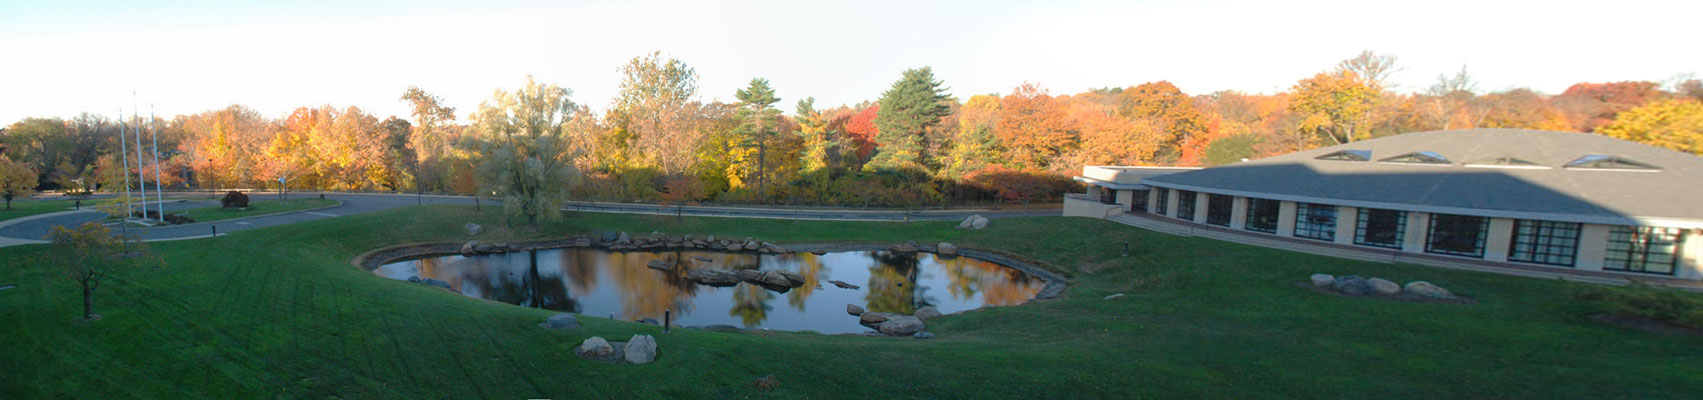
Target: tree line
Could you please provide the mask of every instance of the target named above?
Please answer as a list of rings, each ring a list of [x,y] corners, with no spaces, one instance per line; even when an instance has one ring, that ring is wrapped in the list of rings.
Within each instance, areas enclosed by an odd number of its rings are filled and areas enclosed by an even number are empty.
[[[188,115],[125,122],[158,131],[163,185],[176,187],[223,188],[286,187],[301,189],[455,193],[505,197],[520,216],[547,218],[564,198],[862,206],[909,206],[1050,200],[1073,186],[1068,177],[1085,165],[1157,165],[1210,166],[1399,133],[1444,129],[1513,128],[1593,132],[1703,155],[1703,83],[1685,76],[1665,82],[1642,81],[1576,84],[1554,96],[1526,89],[1482,90],[1466,69],[1441,76],[1429,87],[1403,92],[1390,85],[1390,76],[1401,69],[1394,56],[1363,52],[1273,95],[1225,91],[1191,95],[1165,80],[1056,96],[1037,83],[1023,83],[1005,94],[978,94],[959,99],[928,66],[907,70],[877,100],[825,108],[808,96],[788,103],[762,78],[754,78],[728,102],[702,100],[696,71],[685,62],[655,53],[635,57],[622,67],[620,90],[606,110],[594,110],[571,100],[571,90],[528,78],[516,90],[500,91],[463,115],[426,90],[411,86],[397,98],[411,107],[411,115],[380,118],[357,107],[301,107],[277,119],[240,105]],[[125,183],[116,119],[86,112],[70,119],[28,118],[0,130],[0,170],[15,175],[3,188],[79,191],[119,188]],[[151,157],[128,167],[154,169]]]

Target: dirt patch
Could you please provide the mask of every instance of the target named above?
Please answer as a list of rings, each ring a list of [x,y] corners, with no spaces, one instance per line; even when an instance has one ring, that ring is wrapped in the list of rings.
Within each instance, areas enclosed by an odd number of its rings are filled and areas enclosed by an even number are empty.
[[[1592,320],[1621,327],[1660,334],[1684,336],[1698,336],[1703,337],[1703,329],[1661,320],[1634,314],[1614,313],[1610,314],[1599,314],[1588,316]]]
[[[1476,300],[1464,297],[1448,298],[1438,298],[1407,293],[1403,293],[1395,295],[1380,295],[1376,294],[1360,295],[1354,295],[1340,292],[1330,287],[1313,285],[1309,280],[1294,284],[1299,287],[1317,293],[1341,297],[1387,301],[1442,304],[1463,305],[1477,304]]]

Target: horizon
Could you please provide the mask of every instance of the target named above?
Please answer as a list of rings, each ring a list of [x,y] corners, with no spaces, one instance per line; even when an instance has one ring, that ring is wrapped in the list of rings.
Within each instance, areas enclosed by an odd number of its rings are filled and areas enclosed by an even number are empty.
[[[602,111],[618,89],[621,64],[655,50],[697,69],[700,101],[727,100],[753,78],[768,78],[789,115],[792,103],[810,96],[823,108],[876,100],[905,69],[929,66],[960,101],[977,94],[1003,93],[1031,81],[1057,95],[1167,80],[1193,96],[1227,90],[1256,94],[1277,93],[1364,50],[1399,57],[1394,92],[1415,92],[1465,65],[1483,92],[1522,88],[1553,95],[1578,82],[1664,81],[1696,71],[1703,54],[1678,50],[1657,38],[1684,36],[1683,24],[1650,23],[1650,15],[1678,15],[1702,6],[1633,1],[1604,10],[1582,3],[1547,4],[1535,11],[1514,3],[1455,2],[1393,12],[1361,12],[1343,2],[1320,1],[1303,4],[1143,2],[1135,4],[1089,1],[1064,3],[998,2],[936,2],[906,7],[913,18],[894,18],[898,3],[797,6],[780,2],[725,4],[590,1],[561,5],[521,1],[465,6],[447,2],[267,2],[239,5],[192,6],[179,0],[131,4],[92,2],[0,5],[0,52],[29,55],[0,87],[0,123],[32,117],[62,118],[152,107],[163,118],[242,104],[274,119],[302,106],[358,107],[374,115],[411,118],[399,96],[411,84],[444,98],[460,122],[495,90],[516,88],[528,75],[573,90],[572,101]],[[1496,23],[1471,32],[1370,28],[1424,24],[1456,17],[1464,6],[1477,10],[1462,23]],[[750,30],[727,21],[770,22],[759,40],[737,40]],[[640,30],[622,24],[640,16],[654,19]],[[1300,25],[1295,21],[1306,18],[1351,23]],[[123,57],[137,65],[116,70],[109,65]],[[1151,38],[1120,47],[1118,37]]]

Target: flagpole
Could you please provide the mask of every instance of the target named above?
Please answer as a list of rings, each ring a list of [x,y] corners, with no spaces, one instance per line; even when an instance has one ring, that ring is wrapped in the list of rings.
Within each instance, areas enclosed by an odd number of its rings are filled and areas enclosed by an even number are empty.
[[[120,132],[121,156],[123,159],[123,168],[121,175],[125,177],[124,185],[125,191],[124,195],[126,212],[123,218],[127,230],[128,228],[128,220],[131,216],[133,211],[131,202],[130,183],[128,172],[129,167],[128,154],[128,143],[125,136],[127,128],[122,116],[122,108],[120,108],[119,115]]]
[[[134,132],[134,138],[136,146],[135,152],[137,157],[138,181],[140,189],[142,208],[142,213],[141,220],[146,221],[147,219],[146,213],[148,209],[147,204],[145,173],[145,168],[142,164],[144,160],[142,156],[142,147],[140,139],[140,123],[138,122]],[[139,120],[139,107],[135,107],[136,103],[135,96],[135,92],[133,89],[133,119]]]
[[[150,105],[150,129],[152,138],[154,167],[156,174],[156,191],[157,207],[159,210],[159,221],[164,223],[163,198],[160,167],[158,157],[159,153],[158,149],[157,128],[153,102]]]

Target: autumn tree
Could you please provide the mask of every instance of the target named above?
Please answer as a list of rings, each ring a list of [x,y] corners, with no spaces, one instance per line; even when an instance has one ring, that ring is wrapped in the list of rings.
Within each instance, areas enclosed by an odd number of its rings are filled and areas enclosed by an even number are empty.
[[[999,115],[994,132],[996,136],[1006,150],[1011,164],[1022,170],[1043,171],[1060,155],[1075,148],[1077,144],[1076,132],[1062,106],[1042,88],[1029,82],[1014,89],[1013,93],[1001,98]]]
[[[935,79],[931,67],[905,70],[900,80],[896,81],[889,90],[884,93],[879,103],[881,108],[874,121],[877,128],[877,153],[865,168],[908,169],[927,169],[922,163],[927,158],[923,151],[929,146],[925,142],[926,131],[939,123],[942,117],[949,115],[951,108],[949,104],[955,100],[946,93],[941,81]]]
[[[26,164],[14,161],[0,153],[0,197],[4,197],[5,205],[5,210],[11,210],[11,203],[14,198],[29,196],[34,190],[38,183],[38,175]]]
[[[1289,110],[1304,117],[1300,129],[1333,144],[1346,144],[1365,137],[1369,113],[1378,97],[1378,90],[1351,70],[1332,73],[1320,73],[1311,78],[1301,80],[1291,88],[1294,96],[1289,105]]]
[[[1001,110],[1001,97],[992,94],[971,96],[960,109],[958,115],[958,130],[952,138],[941,173],[945,177],[962,180],[968,173],[1001,163],[1002,150],[999,137],[995,134]]]
[[[801,173],[807,174],[828,169],[831,164],[832,153],[838,150],[835,140],[836,132],[830,131],[828,126],[829,122],[823,112],[815,109],[814,97],[799,100],[795,106],[795,114],[799,129],[796,133],[802,138],[804,149],[800,156]]]
[[[535,228],[540,220],[553,221],[560,217],[560,209],[566,201],[568,187],[579,178],[572,166],[566,131],[576,108],[569,98],[571,91],[551,84],[539,85],[529,75],[524,85],[513,92],[496,91],[491,100],[481,103],[477,112],[473,114],[471,130],[483,144],[484,153],[479,161],[481,190],[490,190],[503,198],[505,213],[511,218],[522,218]]]
[[[414,123],[407,138],[408,157],[403,159],[413,172],[417,189],[436,188],[441,187],[445,178],[443,160],[449,150],[449,142],[442,127],[455,121],[454,109],[444,105],[442,99],[415,86],[410,86],[399,99],[410,104]]]
[[[1167,81],[1144,83],[1120,92],[1120,111],[1125,118],[1134,119],[1146,119],[1155,124],[1163,135],[1156,156],[1164,158],[1164,162],[1173,161],[1180,156],[1182,147],[1194,137],[1206,133],[1205,118],[1196,106],[1192,98]]]
[[[1614,121],[1598,129],[1596,133],[1703,156],[1703,101],[1685,99],[1656,101],[1618,114]]]
[[[861,163],[868,161],[875,151],[879,133],[879,129],[875,122],[878,117],[880,109],[880,104],[874,104],[862,108],[847,118],[844,124],[844,129],[851,139],[853,145],[856,162]]]
[[[1401,69],[1397,64],[1397,57],[1389,54],[1377,54],[1367,49],[1354,57],[1338,62],[1337,70],[1352,72],[1363,79],[1376,90],[1381,91],[1391,88],[1390,78]]]
[[[148,251],[145,245],[130,238],[115,237],[108,228],[98,222],[89,222],[73,228],[58,226],[52,227],[48,236],[51,244],[47,254],[48,263],[56,267],[70,280],[81,285],[83,304],[83,321],[97,321],[101,317],[94,313],[94,293],[111,276],[149,261]]]
[[[1433,85],[1427,88],[1423,95],[1424,109],[1423,113],[1428,116],[1434,129],[1448,129],[1471,128],[1478,126],[1478,113],[1474,106],[1477,87],[1477,82],[1468,72],[1465,65],[1452,76],[1440,74]]]
[[[1591,132],[1615,119],[1616,114],[1665,97],[1664,93],[1659,90],[1657,83],[1646,81],[1624,81],[1607,83],[1579,83],[1571,86],[1552,100],[1559,108],[1568,114],[1568,118],[1575,130],[1582,132]]]
[[[685,172],[694,161],[694,153],[706,133],[695,125],[698,106],[693,100],[698,91],[696,70],[679,60],[661,56],[659,51],[647,55],[634,58],[621,68],[623,76],[619,92],[614,100],[608,121],[615,128],[613,134],[629,142],[633,155],[669,174]]]
[[[735,187],[746,186],[751,178],[756,178],[759,196],[764,195],[768,171],[767,147],[772,139],[779,134],[780,111],[772,106],[780,101],[766,79],[753,78],[747,88],[737,90],[735,96],[739,101],[738,118],[740,122],[733,132],[737,145],[742,151],[736,152],[735,161],[729,172],[730,179]]]
[[[188,164],[194,171],[196,179],[203,188],[229,187],[253,182],[272,132],[269,122],[257,112],[241,105],[232,105],[225,108],[193,115],[185,121],[184,129],[189,132],[191,138],[180,144],[180,148],[190,160]]]

